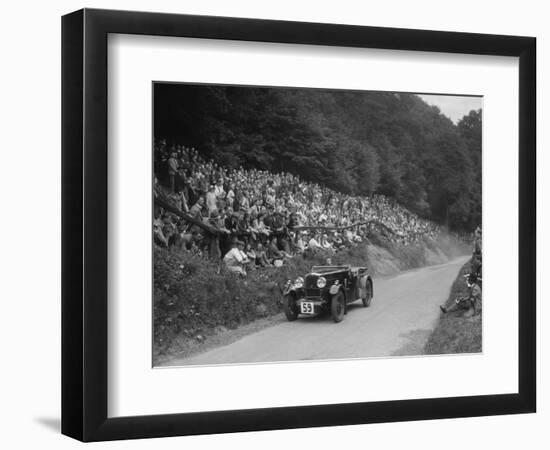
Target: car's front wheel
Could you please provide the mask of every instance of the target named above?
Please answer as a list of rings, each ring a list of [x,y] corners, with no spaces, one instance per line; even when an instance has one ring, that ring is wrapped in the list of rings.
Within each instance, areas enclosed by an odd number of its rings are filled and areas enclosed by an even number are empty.
[[[339,291],[338,293],[332,296],[331,303],[331,313],[333,320],[337,323],[342,321],[345,313],[345,300],[343,292]]]
[[[369,307],[371,303],[373,296],[373,288],[371,280],[367,280],[366,285],[366,291],[365,295],[362,300],[364,308],[365,307]]]
[[[291,294],[289,294],[285,296],[284,303],[284,310],[286,317],[288,321],[295,321],[298,317],[298,308],[296,303],[296,299],[295,295]]]

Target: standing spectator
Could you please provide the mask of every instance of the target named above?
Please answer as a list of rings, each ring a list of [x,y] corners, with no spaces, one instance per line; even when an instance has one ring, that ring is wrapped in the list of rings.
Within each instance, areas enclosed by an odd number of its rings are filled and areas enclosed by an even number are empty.
[[[474,249],[472,259],[472,271],[481,277],[482,259],[482,233],[481,228],[482,227],[478,226],[475,231],[474,238]]]
[[[220,235],[217,233],[209,233],[209,257],[214,261],[219,261],[222,257],[220,246]],[[220,221],[217,211],[213,211],[210,216],[207,224],[216,229],[220,230]]]
[[[217,183],[215,187],[215,194],[218,199],[224,198],[225,197],[225,193],[223,185],[223,180],[224,179],[220,178]]]
[[[245,193],[242,193],[239,203],[240,210],[241,209],[245,211],[248,211],[249,207],[249,201]]]
[[[198,220],[202,220],[202,211],[204,204],[204,197],[199,197],[199,198],[195,204],[190,210],[189,212],[192,217]]]
[[[176,152],[172,152],[170,157],[168,160],[168,170],[169,180],[171,192],[175,192],[176,176],[178,172],[178,168],[177,154]]]
[[[226,199],[227,205],[234,209],[234,205],[235,193],[234,188],[235,188],[233,183],[229,183],[229,188],[226,195]]]
[[[172,201],[175,207],[181,211],[188,212],[189,210],[187,203],[187,201],[183,192],[184,191],[179,191],[169,196],[169,197]]]
[[[215,191],[215,186],[211,185],[207,193],[206,194],[206,206],[208,211],[208,215],[209,217],[215,212],[217,213],[218,208],[217,207],[217,197]]]

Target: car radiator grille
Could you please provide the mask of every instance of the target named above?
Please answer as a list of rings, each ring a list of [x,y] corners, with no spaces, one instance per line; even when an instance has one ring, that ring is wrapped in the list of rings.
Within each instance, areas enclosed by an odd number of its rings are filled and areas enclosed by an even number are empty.
[[[320,289],[316,288],[317,289],[308,288],[310,289],[305,289],[305,293],[306,297],[319,297],[320,295]]]

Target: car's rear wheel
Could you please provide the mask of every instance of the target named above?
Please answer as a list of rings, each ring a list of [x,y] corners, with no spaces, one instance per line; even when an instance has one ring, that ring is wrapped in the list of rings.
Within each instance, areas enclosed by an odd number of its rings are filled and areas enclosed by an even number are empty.
[[[367,280],[366,285],[366,291],[365,295],[362,299],[363,305],[365,307],[369,307],[371,303],[373,296],[373,288],[371,280]]]
[[[331,313],[333,320],[337,323],[342,321],[345,313],[345,300],[343,292],[340,291],[332,297],[331,302]]]
[[[291,294],[289,294],[285,296],[284,303],[284,309],[285,315],[288,321],[295,321],[298,317],[298,308],[296,303],[296,299],[295,295]]]

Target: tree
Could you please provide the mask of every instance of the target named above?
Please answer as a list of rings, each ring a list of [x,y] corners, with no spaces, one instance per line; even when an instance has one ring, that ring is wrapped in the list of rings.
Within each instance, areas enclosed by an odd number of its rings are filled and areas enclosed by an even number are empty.
[[[456,126],[436,108],[428,105],[417,95],[400,93],[281,88],[156,84],[154,91],[154,136],[198,148],[206,157],[210,157],[227,167],[245,166],[278,172],[286,171],[341,192],[357,195],[383,194],[393,198],[411,211],[459,230],[469,230],[481,222],[481,110],[469,112]]]

